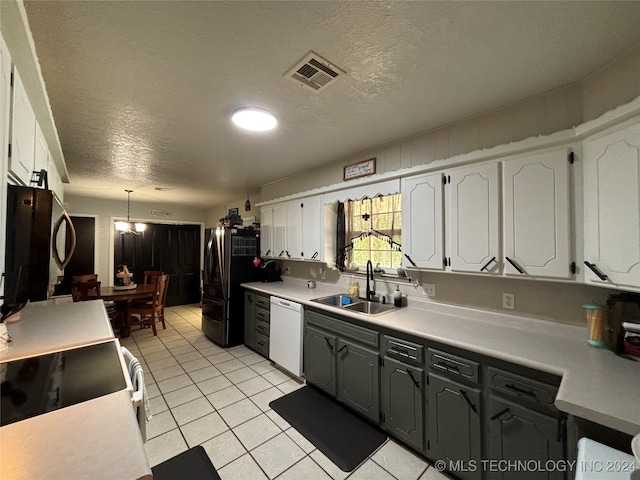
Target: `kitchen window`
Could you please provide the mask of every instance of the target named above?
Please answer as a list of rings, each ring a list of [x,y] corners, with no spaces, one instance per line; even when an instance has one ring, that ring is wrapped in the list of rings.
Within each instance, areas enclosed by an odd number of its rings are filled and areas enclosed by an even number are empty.
[[[344,236],[345,267],[349,270],[363,270],[368,260],[371,260],[374,266],[395,274],[397,269],[401,267],[401,194],[394,194],[344,202],[345,231]]]

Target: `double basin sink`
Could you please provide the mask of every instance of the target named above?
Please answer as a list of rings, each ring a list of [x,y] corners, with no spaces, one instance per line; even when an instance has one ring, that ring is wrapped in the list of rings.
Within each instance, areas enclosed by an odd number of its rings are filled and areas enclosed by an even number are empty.
[[[312,299],[312,301],[326,305],[335,307],[353,312],[359,313],[370,316],[375,316],[391,312],[396,308],[391,304],[386,304],[375,302],[360,298],[353,298],[343,294],[339,294]]]

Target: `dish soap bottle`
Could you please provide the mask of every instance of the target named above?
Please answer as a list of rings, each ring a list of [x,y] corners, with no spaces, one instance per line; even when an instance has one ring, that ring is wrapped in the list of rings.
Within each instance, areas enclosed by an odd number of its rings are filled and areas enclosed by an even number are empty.
[[[402,295],[399,289],[399,285],[396,285],[396,289],[394,292],[393,298],[394,306],[397,307],[401,307],[402,305]]]

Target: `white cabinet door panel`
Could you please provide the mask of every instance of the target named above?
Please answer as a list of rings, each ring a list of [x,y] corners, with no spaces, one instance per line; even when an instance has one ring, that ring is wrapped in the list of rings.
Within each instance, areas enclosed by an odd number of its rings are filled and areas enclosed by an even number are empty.
[[[404,268],[414,266],[440,270],[444,269],[443,232],[443,177],[441,173],[407,178],[403,179],[401,187],[402,197],[402,237],[403,263]],[[411,261],[407,258],[403,255],[410,257]]]
[[[566,149],[559,149],[554,151],[532,155],[504,162],[504,241],[505,257],[504,268],[507,275],[552,277],[557,278],[570,278],[570,217],[569,194],[569,166]],[[524,273],[518,271],[516,266],[521,269]]]
[[[585,277],[588,282],[599,283],[608,283],[618,286],[640,287],[640,125],[637,124],[599,138],[585,141],[584,203],[585,207],[585,260],[606,276],[606,280],[601,279],[591,270],[585,267]]]
[[[275,256],[273,250],[272,242],[273,226],[273,208],[270,206],[261,208],[260,229],[260,249],[262,257],[268,257]]]
[[[490,274],[500,274],[498,180],[498,163],[489,163],[453,170],[446,177],[451,180],[447,184],[449,202],[447,206],[449,213],[450,250],[451,270]]]
[[[286,205],[282,204],[283,205],[277,205],[273,207],[273,220],[272,243],[272,247],[273,251],[271,256],[275,257],[286,256],[285,252],[286,248],[286,242],[287,210]]]
[[[297,201],[286,205],[286,228],[285,257],[290,258],[298,259],[302,258],[301,225],[301,202]]]
[[[306,259],[323,260],[323,249],[322,245],[323,235],[323,208],[321,196],[306,198],[302,200],[302,223],[301,227],[302,245],[302,257]]]
[[[9,160],[9,173],[18,181],[24,185],[30,185],[30,182],[34,165],[35,133],[35,124],[36,126],[35,114],[29,101],[26,91],[19,75],[18,71],[14,68],[13,108],[11,142],[11,156]]]

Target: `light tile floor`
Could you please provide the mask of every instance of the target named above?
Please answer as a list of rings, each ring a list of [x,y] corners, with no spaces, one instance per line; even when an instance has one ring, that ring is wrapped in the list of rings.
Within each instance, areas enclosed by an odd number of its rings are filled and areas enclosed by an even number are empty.
[[[166,331],[160,327],[155,338],[149,328],[132,331],[132,337],[120,340],[141,362],[144,368],[148,396],[153,417],[147,426],[148,439],[145,446],[151,467],[196,445],[203,446],[223,480],[277,479],[282,480],[332,480],[355,479],[444,480],[448,479],[425,461],[390,438],[352,473],[343,472],[269,407],[269,402],[303,386],[297,381],[279,370],[263,357],[243,346],[224,349],[211,342],[201,331],[201,311],[198,304],[166,308]]]

